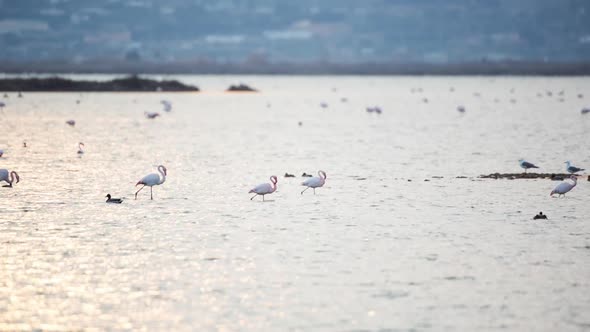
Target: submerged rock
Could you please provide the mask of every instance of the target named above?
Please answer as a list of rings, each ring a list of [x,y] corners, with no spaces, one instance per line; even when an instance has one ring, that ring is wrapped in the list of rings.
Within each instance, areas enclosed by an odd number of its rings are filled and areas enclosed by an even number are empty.
[[[257,90],[245,84],[241,84],[237,85],[232,85],[225,91],[230,92],[244,92],[242,91],[251,92],[257,92]]]
[[[569,178],[570,174],[560,173],[493,173],[486,175],[480,175],[479,178],[502,179],[507,179],[511,180],[516,179],[548,179],[556,181],[560,181]]]

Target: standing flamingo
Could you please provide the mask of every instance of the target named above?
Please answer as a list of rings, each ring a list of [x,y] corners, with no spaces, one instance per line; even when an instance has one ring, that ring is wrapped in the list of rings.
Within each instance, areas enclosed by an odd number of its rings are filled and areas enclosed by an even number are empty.
[[[551,192],[550,195],[551,196],[554,194],[558,194],[558,197],[565,196],[565,194],[574,188],[577,184],[577,176],[573,175],[569,177],[572,181],[573,179],[573,183],[567,182],[565,181],[556,186]]]
[[[157,169],[160,174],[154,173],[149,174],[143,177],[136,185],[143,185],[135,194],[135,199],[137,199],[137,194],[146,186],[150,186],[150,197],[153,201],[153,186],[160,185],[164,183],[166,179],[167,171],[166,167],[160,164]]]
[[[255,193],[255,195],[251,197],[250,201],[251,200],[258,195],[262,195],[264,202],[264,197],[266,194],[270,194],[276,191],[277,187],[277,183],[278,181],[277,177],[273,175],[270,178],[271,183],[272,181],[272,185],[268,183],[265,183],[258,185],[249,191],[249,193]]]
[[[8,187],[12,188],[13,184],[16,178],[16,183],[19,183],[20,179],[19,175],[14,171],[9,172],[7,169],[0,169],[0,182],[4,181],[8,183],[8,185],[4,185],[3,187]],[[10,174],[10,179],[9,177]]]
[[[78,148],[80,149],[77,152],[78,155],[80,155],[84,154],[84,150],[83,152],[82,148],[84,145],[84,143],[80,142],[79,143]]]
[[[302,185],[308,187],[302,191],[301,194],[302,194],[308,189],[313,187],[314,193],[315,196],[315,188],[322,187],[325,183],[325,181],[327,177],[326,173],[323,171],[321,169],[318,173],[319,177],[312,177],[302,182]]]

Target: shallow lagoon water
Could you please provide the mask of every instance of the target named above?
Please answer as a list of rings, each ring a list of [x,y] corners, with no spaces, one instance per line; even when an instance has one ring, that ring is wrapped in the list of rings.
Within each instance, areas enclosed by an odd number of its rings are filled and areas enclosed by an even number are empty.
[[[0,167],[18,171],[22,181],[12,189],[0,188],[0,330],[182,330],[320,331],[501,330],[578,331],[590,329],[590,266],[589,183],[583,177],[565,199],[548,197],[556,182],[545,180],[481,180],[478,174],[519,171],[517,159],[524,158],[540,166],[542,172],[563,172],[565,159],[589,169],[590,115],[582,116],[579,111],[590,104],[590,80],[586,78],[311,77],[183,76],[182,81],[199,85],[201,93],[25,93],[22,99],[11,93],[1,115],[0,147],[5,150]],[[155,188],[152,202],[147,188],[134,200],[135,183],[161,163],[169,169],[166,183]],[[271,174],[279,177],[278,190],[264,201],[249,201],[248,189],[267,180]],[[328,176],[325,187],[300,195],[303,172],[315,174],[321,168]],[[258,93],[223,93],[223,88],[242,81],[262,90]],[[120,205],[104,204],[106,193],[127,199]],[[163,117],[152,120],[144,119],[143,111],[160,111]],[[161,99],[173,102],[171,113],[161,112]],[[381,106],[383,115],[367,114],[367,106]],[[78,141],[85,142],[85,154],[80,158],[76,153]],[[531,220],[541,210],[551,218],[545,221]],[[77,121],[73,128],[64,123],[71,118]],[[297,178],[282,178],[285,172],[294,173]],[[466,106],[464,115],[456,111],[458,105]]]

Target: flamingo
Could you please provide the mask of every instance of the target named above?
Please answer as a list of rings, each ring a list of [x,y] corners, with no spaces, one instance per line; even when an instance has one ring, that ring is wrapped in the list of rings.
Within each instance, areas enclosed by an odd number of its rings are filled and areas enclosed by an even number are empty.
[[[577,178],[575,175],[571,175],[570,178],[574,182],[572,183],[565,181],[556,186],[551,192],[550,195],[551,196],[554,194],[558,194],[558,197],[565,196],[565,194],[574,188],[577,184]]]
[[[586,170],[571,165],[570,161],[567,161],[565,162],[566,166],[566,171],[572,174],[582,171]]]
[[[160,116],[160,114],[156,112],[144,112],[144,113],[146,117],[146,118],[150,119],[154,119],[159,116]]]
[[[302,194],[308,189],[313,187],[314,193],[315,196],[315,188],[322,187],[325,183],[325,181],[327,177],[326,173],[323,171],[321,169],[318,173],[319,177],[312,177],[302,182],[302,185],[308,187],[302,191],[301,194]]]
[[[84,145],[84,143],[80,142],[79,143],[78,148],[80,149],[77,152],[78,155],[80,155],[84,154],[84,150],[83,152],[82,148]]]
[[[277,187],[277,183],[278,181],[277,177],[273,175],[273,176],[269,177],[272,184],[266,183],[265,183],[258,185],[249,191],[249,193],[255,193],[255,195],[251,197],[250,201],[251,200],[255,197],[259,195],[262,195],[264,202],[264,196],[267,194],[271,194],[276,191]]]
[[[4,152],[1,148],[0,150],[0,156],[1,158]]]
[[[524,169],[526,174],[527,169],[532,168],[540,168],[535,165],[524,160],[525,159],[519,159],[520,167]]]
[[[0,182],[4,181],[8,183],[8,185],[4,185],[3,187],[8,187],[12,188],[13,184],[16,178],[16,183],[19,183],[20,179],[19,175],[14,171],[9,172],[7,169],[0,169]],[[9,177],[10,174],[10,179]]]
[[[135,199],[137,199],[137,194],[146,186],[150,186],[150,197],[153,201],[153,186],[160,185],[164,183],[166,179],[167,171],[166,167],[160,164],[157,169],[160,174],[154,173],[149,174],[145,176],[139,181],[138,181],[136,185],[143,185],[135,194]]]
[[[69,120],[65,122],[67,123],[65,124],[67,124],[73,127],[73,125],[74,127],[76,123],[75,120]]]

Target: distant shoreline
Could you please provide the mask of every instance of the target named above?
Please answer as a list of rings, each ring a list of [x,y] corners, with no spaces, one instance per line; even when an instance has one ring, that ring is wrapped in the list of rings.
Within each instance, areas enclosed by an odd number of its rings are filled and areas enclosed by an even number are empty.
[[[0,79],[0,91],[5,92],[108,92],[151,92],[155,91],[178,92],[198,92],[200,88],[193,86],[184,84],[175,80],[156,80],[131,76],[104,81],[76,80],[56,76],[44,78],[6,78]]]
[[[0,62],[0,72],[7,74],[115,74],[180,75],[184,74],[195,75],[356,75],[379,76],[590,76],[590,61],[568,62],[520,61],[492,61],[470,62],[435,64],[429,63],[344,63],[321,62],[295,63],[251,63],[247,62],[237,63],[224,63],[199,60],[160,63],[144,61],[132,62],[120,60],[100,60],[75,63],[56,60],[33,62],[16,62],[4,61]]]

